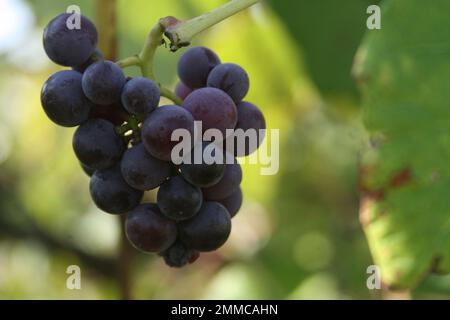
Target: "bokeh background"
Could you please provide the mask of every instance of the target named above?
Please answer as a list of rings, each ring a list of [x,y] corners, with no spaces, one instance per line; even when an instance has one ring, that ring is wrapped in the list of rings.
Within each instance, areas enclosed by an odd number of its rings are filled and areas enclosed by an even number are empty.
[[[359,151],[366,137],[360,118],[360,98],[351,73],[352,59],[366,31],[366,6],[379,2],[372,0],[276,0],[266,1],[215,26],[195,39],[194,44],[211,47],[226,62],[236,62],[248,70],[251,80],[251,89],[247,99],[258,105],[265,114],[268,128],[280,128],[280,172],[275,176],[261,176],[256,165],[245,165],[243,185],[245,201],[240,213],[233,221],[233,231],[227,244],[217,252],[203,255],[196,263],[180,270],[170,269],[159,258],[132,250],[124,254],[121,245],[121,230],[118,218],[101,212],[90,201],[87,176],[82,172],[72,151],[71,140],[74,129],[59,128],[47,119],[40,105],[39,94],[43,82],[59,68],[46,57],[42,47],[42,30],[49,20],[73,4],[80,5],[83,14],[95,21],[98,11],[94,0],[0,0],[0,298],[26,299],[121,299],[128,287],[130,297],[140,299],[375,299],[383,297],[381,291],[368,291],[366,269],[373,262],[358,220],[359,202],[357,180]],[[225,0],[117,0],[120,58],[138,53],[149,30],[158,18],[170,15],[186,20],[223,4]],[[176,63],[183,50],[175,53],[160,48],[156,60],[156,73],[161,82],[172,88],[176,82]],[[448,281],[430,281],[413,293],[418,297],[445,297],[448,292]],[[70,265],[80,265],[82,274],[82,290],[68,290],[66,268]],[[126,70],[131,77],[139,71],[132,68]],[[124,275],[124,258],[129,270]]]

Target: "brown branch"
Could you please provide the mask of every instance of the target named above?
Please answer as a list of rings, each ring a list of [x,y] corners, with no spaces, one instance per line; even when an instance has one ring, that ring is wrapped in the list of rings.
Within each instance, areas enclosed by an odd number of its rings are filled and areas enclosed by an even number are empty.
[[[117,60],[118,52],[117,29],[117,16],[116,12],[117,6],[117,0],[97,0],[97,4],[96,8],[97,12],[97,28],[99,32],[99,42],[98,46],[104,55],[106,59],[113,61]]]
[[[120,245],[119,252],[119,282],[121,294],[123,300],[128,300],[132,299],[132,286],[131,267],[131,263],[133,256],[133,249],[127,239],[124,228],[125,225],[126,215],[120,215],[121,231],[120,240],[119,247]]]
[[[5,195],[1,201],[5,205],[0,207],[0,212],[3,212],[0,216],[0,233],[3,237],[7,237],[19,240],[29,239],[37,242],[48,248],[51,251],[57,250],[71,253],[76,256],[84,264],[90,268],[97,271],[105,276],[113,278],[117,276],[118,266],[117,261],[113,258],[96,254],[92,254],[85,251],[68,241],[62,239],[52,234],[48,231],[37,225],[25,209],[19,205],[18,201],[14,200],[14,195],[12,194],[7,197]],[[16,222],[9,219],[6,213],[13,210]]]
[[[118,56],[117,21],[117,0],[97,0],[97,17],[100,43],[99,44],[101,50],[107,59],[112,61],[116,61]],[[120,291],[120,295],[122,299],[127,300],[131,299],[132,295],[131,282],[131,264],[133,256],[133,252],[125,235],[124,225],[125,221],[125,215],[123,215],[118,217],[121,228],[121,234],[118,246],[118,273],[118,283]]]

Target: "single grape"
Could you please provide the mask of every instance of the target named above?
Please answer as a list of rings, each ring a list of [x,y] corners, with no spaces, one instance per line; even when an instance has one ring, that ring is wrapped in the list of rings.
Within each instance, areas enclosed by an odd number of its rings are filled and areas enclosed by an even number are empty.
[[[86,165],[81,162],[79,162],[82,169],[86,174],[87,175],[90,177],[94,174],[96,170]]]
[[[114,167],[95,171],[91,178],[90,185],[90,193],[93,200],[99,209],[111,214],[122,214],[127,212],[138,206],[143,196],[143,192],[129,186],[122,177],[119,164]]]
[[[236,125],[234,136],[235,143],[234,144],[234,154],[239,157],[247,156],[257,150],[265,138],[265,131],[261,132],[260,130],[266,130],[266,125],[264,116],[257,106],[248,102],[242,101],[237,105],[238,115],[238,121]],[[249,137],[252,136],[254,141],[250,142]],[[241,128],[243,132],[239,130]],[[249,130],[247,134],[245,132]],[[227,147],[227,151],[230,151]]]
[[[129,119],[130,115],[123,107],[120,103],[115,103],[111,105],[97,105],[93,108],[91,113],[90,118],[98,118],[106,120],[114,124],[115,126],[119,126]]]
[[[92,109],[93,105],[85,96],[82,90],[81,83],[82,75],[76,71],[64,70],[53,74],[44,84],[41,91],[41,103],[46,114],[52,121],[59,125],[67,127],[71,127],[79,125],[87,120]]]
[[[165,262],[168,266],[176,268],[180,268],[188,264],[188,263],[192,263],[196,261],[200,255],[198,251],[190,249],[179,240],[177,240],[171,247],[164,251],[158,254],[162,256]]]
[[[120,136],[116,133],[114,125],[112,123],[102,119],[90,119],[79,127],[76,131],[73,138],[73,148],[76,155],[79,160],[86,165],[94,169],[104,169],[112,166],[120,160],[125,149],[125,145]]]
[[[80,28],[69,29],[67,26],[67,21],[72,22],[71,14],[64,13],[59,15],[49,22],[44,31],[43,38],[43,43],[46,54],[51,60],[60,65],[65,66],[78,66],[87,61],[94,52],[96,48],[98,37],[97,31],[94,25],[89,19],[84,16],[80,15]]]
[[[158,87],[149,79],[142,77],[138,77],[130,80],[126,83],[122,91],[121,98],[122,103],[125,109],[130,113],[136,115],[144,115],[148,114],[153,111],[157,108],[160,100],[160,93]]]
[[[224,199],[228,197],[238,189],[240,184],[242,180],[242,171],[241,167],[239,163],[235,162],[235,163],[226,165],[224,174],[221,180],[216,184],[210,187],[202,189],[205,199],[210,200],[219,200]]]
[[[99,49],[95,49],[94,53],[89,57],[87,61],[86,61],[82,64],[78,66],[73,67],[72,69],[81,73],[85,73],[83,72],[92,64],[98,61],[104,60],[104,57],[102,53]]]
[[[188,87],[188,86],[181,82],[179,82],[176,87],[175,92],[175,94],[179,97],[184,100],[188,95],[194,91],[194,90]]]
[[[103,61],[99,61],[89,66],[85,71],[82,78],[82,87],[85,94],[93,103],[100,105],[108,105],[120,102],[120,98],[122,90],[126,82],[126,78],[121,68],[113,62],[105,60]]]
[[[222,204],[228,211],[230,215],[232,218],[237,214],[240,209],[242,205],[243,199],[243,194],[241,189],[240,187],[228,197],[224,199],[216,201]]]
[[[159,252],[167,250],[175,241],[177,236],[177,227],[175,223],[162,215],[156,205],[147,203],[149,204],[141,204],[128,214],[125,224],[125,230],[128,239],[134,247],[144,252]]]
[[[210,72],[214,67],[220,64],[220,60],[216,54],[210,49],[203,47],[192,47],[185,52],[181,57],[178,63],[178,74],[182,82],[189,87],[194,89],[204,87],[206,86],[207,79]]]
[[[199,211],[202,204],[203,196],[200,188],[190,184],[180,176],[175,176],[162,184],[157,193],[157,204],[163,214],[169,218],[178,221],[185,220],[191,218]]]
[[[127,150],[124,155],[121,162],[121,168],[122,174],[126,182],[134,188],[145,191],[153,189],[159,186],[171,176],[171,167],[170,163],[158,159],[150,155],[145,149],[142,143],[140,143]]]
[[[196,121],[201,121],[202,125],[203,131],[213,128],[220,130],[224,138],[226,135],[226,129],[234,129],[237,122],[237,111],[236,106],[230,97],[224,92],[215,88],[203,88],[194,91],[185,99],[183,104],[184,108],[190,112]]]
[[[171,160],[171,154],[173,147],[179,143],[178,141],[171,141],[172,132],[177,129],[183,129],[187,130],[192,138],[194,137],[194,120],[191,114],[185,109],[179,106],[172,105],[168,105],[157,108],[154,112],[153,111],[143,124],[141,133],[144,146],[151,155],[159,159],[166,161]]]
[[[189,182],[194,185],[204,188],[212,186],[218,183],[224,175],[225,167],[223,151],[218,148],[213,143],[204,143],[195,145],[190,154],[186,155],[186,158],[180,166],[181,175]],[[211,161],[207,161],[204,156],[206,153],[215,157],[218,152],[222,153],[221,161],[213,161],[215,159],[210,159]],[[196,155],[201,156],[198,160]]]
[[[243,68],[238,65],[230,63],[222,64],[215,67],[210,73],[208,77],[207,83],[208,87],[212,87],[220,89],[224,91],[232,98],[235,103],[238,103],[245,97],[249,90],[249,78],[246,72]]]
[[[179,224],[179,235],[181,240],[189,247],[202,252],[214,251],[223,245],[228,238],[231,231],[231,219],[230,215],[224,206],[217,202],[204,202],[199,212],[192,219],[184,221]]]

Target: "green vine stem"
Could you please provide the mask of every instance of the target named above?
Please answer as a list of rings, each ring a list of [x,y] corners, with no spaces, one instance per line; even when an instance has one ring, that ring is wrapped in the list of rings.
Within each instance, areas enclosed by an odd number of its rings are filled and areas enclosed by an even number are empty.
[[[184,101],[177,96],[170,90],[166,88],[156,81],[156,78],[153,71],[154,57],[156,50],[160,45],[164,43],[163,39],[164,27],[159,21],[152,29],[148,36],[143,48],[139,55],[131,56],[127,58],[121,60],[116,63],[122,68],[133,66],[139,66],[141,70],[142,75],[154,81],[158,86],[160,90],[161,96],[168,98],[176,104],[181,105]]]
[[[233,15],[259,2],[261,0],[232,0],[222,6],[202,15],[186,21],[179,21],[176,23],[172,23],[166,27],[165,34],[170,41],[170,47],[172,51],[175,51],[182,47],[187,46],[191,43],[193,37],[205,30]]]
[[[138,56],[130,56],[130,57],[123,59],[117,62],[116,63],[122,68],[130,67],[131,66],[138,65],[140,64],[140,60]]]
[[[163,37],[164,27],[159,21],[152,29],[149,34],[147,38],[143,48],[138,56],[140,60],[140,65],[143,75],[155,81],[155,76],[153,70],[153,65],[154,57],[156,50],[163,42]]]
[[[160,90],[161,96],[165,97],[169,99],[175,103],[177,105],[181,105],[183,104],[183,100],[176,95],[175,93],[168,89],[164,87],[160,86]]]
[[[162,96],[168,98],[178,105],[182,105],[183,101],[170,90],[161,85],[156,79],[153,68],[155,53],[158,47],[165,43],[163,36],[165,35],[170,41],[170,50],[175,51],[182,47],[189,45],[194,36],[233,15],[259,2],[261,0],[232,0],[224,5],[200,16],[186,21],[180,21],[174,17],[170,17],[163,18],[153,27],[148,36],[141,52],[137,55],[126,58],[117,62],[120,67],[125,68],[131,66],[140,66],[142,75],[154,81],[159,87]]]

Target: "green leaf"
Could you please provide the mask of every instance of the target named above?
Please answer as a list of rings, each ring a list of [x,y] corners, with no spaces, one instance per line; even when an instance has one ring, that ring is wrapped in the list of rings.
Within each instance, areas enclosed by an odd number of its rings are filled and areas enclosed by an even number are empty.
[[[436,0],[425,3],[421,0],[393,0],[382,2],[382,29],[369,31],[356,57],[354,72],[361,85],[364,104],[363,112],[365,124],[375,143],[365,154],[362,161],[362,191],[361,218],[375,262],[381,267],[383,281],[393,287],[414,288],[430,270],[446,273],[450,271],[450,50],[450,0]]]
[[[312,1],[308,0],[283,1],[277,0],[270,0],[269,2],[282,19],[295,41],[301,45],[309,72],[314,82],[323,95],[343,95],[356,96],[356,87],[349,71],[351,67],[354,54],[365,32],[366,9],[369,5],[378,3],[380,0],[347,0],[343,1],[329,0]]]

